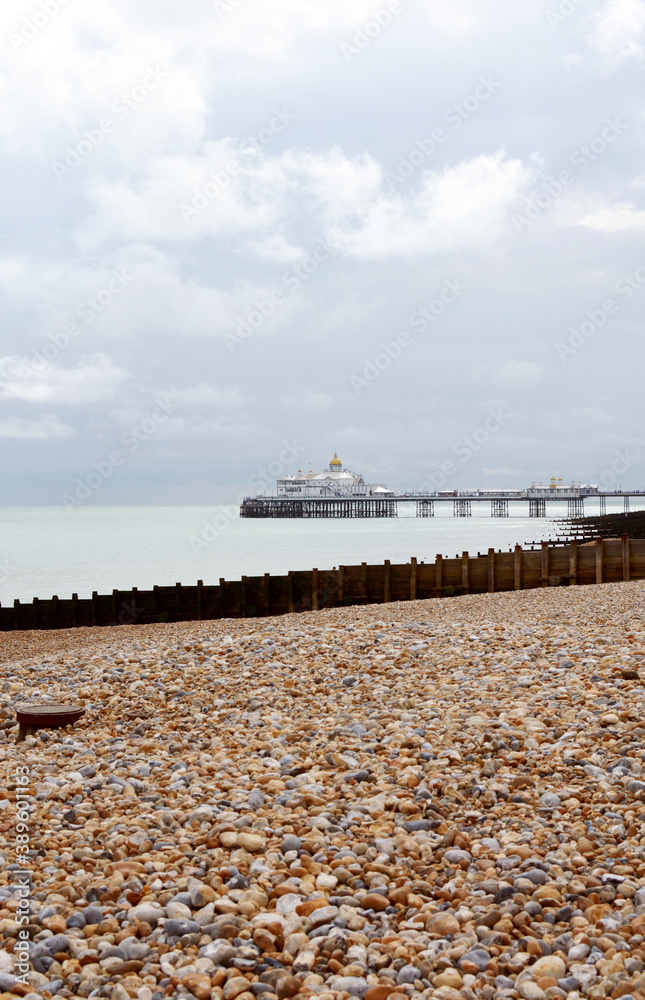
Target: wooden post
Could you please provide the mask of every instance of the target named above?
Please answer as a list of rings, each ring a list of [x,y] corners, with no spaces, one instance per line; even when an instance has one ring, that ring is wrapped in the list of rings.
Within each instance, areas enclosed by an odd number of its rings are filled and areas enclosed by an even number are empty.
[[[183,616],[183,603],[182,586],[180,582],[177,582],[175,586],[176,586],[177,598],[177,602],[178,612],[180,620]]]
[[[94,627],[100,624],[100,619],[99,600],[97,591],[92,591],[92,598],[91,622]]]
[[[40,628],[39,598],[35,597],[33,600],[33,628],[37,630]]]
[[[248,579],[246,576],[242,576],[241,579],[242,601],[242,617],[247,618],[248,596]]]
[[[384,560],[384,603],[391,603],[391,565],[390,560]]]
[[[57,595],[52,596],[52,606],[53,604],[52,612],[53,628],[58,629],[60,626],[60,618],[59,599]]]
[[[470,593],[470,559],[469,552],[465,551],[462,554],[462,589],[464,593]]]
[[[21,605],[19,599],[14,599],[14,629],[20,630],[20,611]]]
[[[541,544],[541,587],[548,587],[549,573],[549,543],[544,541]]]
[[[263,589],[264,603],[267,616],[270,612],[270,587],[271,577],[269,573],[264,573],[264,585]]]
[[[411,557],[410,566],[410,600],[413,601],[417,599],[418,575],[418,566],[416,557]]]
[[[119,605],[119,591],[115,589],[112,593],[112,611],[113,623],[118,623]]]
[[[337,573],[337,586],[338,584],[337,594],[338,602],[342,604],[344,602],[345,594],[345,580],[346,576],[345,567],[339,565]]]
[[[226,599],[226,582],[224,578],[220,578],[219,583],[219,607],[220,613],[219,617],[223,618],[225,617]]]
[[[73,609],[72,613],[73,619],[73,624],[75,628],[79,626],[78,593],[72,593],[72,603]]]
[[[319,610],[319,572],[317,567],[312,570],[312,610],[316,611]]]
[[[494,593],[496,588],[495,569],[495,552],[494,548],[488,548],[488,593]]]
[[[367,600],[368,593],[367,592],[367,563],[362,561],[361,566],[361,600]]]
[[[437,553],[435,561],[435,593],[437,597],[440,597],[442,593],[443,581],[443,556]]]
[[[630,537],[625,533],[622,537],[622,563],[623,581],[628,582],[631,580],[631,557]]]
[[[569,581],[570,585],[577,585],[578,581],[578,540],[572,540],[570,544],[570,556]]]
[[[294,579],[293,572],[289,571],[288,574],[287,586],[288,592],[288,613],[294,613]]]
[[[604,569],[604,550],[603,539],[601,538],[596,540],[596,583],[599,584],[603,583]]]
[[[203,615],[202,616],[203,603],[203,581],[198,579],[197,584],[197,606],[196,610],[197,616],[197,620],[201,622]]]
[[[516,544],[514,551],[514,590],[521,590],[522,586],[522,561],[523,551],[521,545]]]

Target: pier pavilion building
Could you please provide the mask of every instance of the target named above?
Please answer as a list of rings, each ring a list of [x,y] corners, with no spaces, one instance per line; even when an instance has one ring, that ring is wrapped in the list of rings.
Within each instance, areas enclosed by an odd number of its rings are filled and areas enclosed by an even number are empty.
[[[311,469],[306,473],[299,469],[297,474],[284,477],[277,480],[277,496],[292,499],[324,497],[353,497],[386,496],[393,493],[381,484],[367,484],[363,476],[343,467],[342,463],[335,451],[328,467],[318,474]]]

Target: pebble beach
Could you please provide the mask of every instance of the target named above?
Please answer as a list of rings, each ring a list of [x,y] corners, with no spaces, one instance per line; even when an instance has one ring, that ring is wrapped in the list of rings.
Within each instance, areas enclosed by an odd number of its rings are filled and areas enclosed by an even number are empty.
[[[276,618],[0,635],[0,993],[31,998],[102,996],[111,1000],[284,1000],[295,996],[325,1000],[403,1000],[420,997],[444,1000],[645,998],[645,726],[645,585],[634,583],[540,590],[332,610]],[[16,745],[16,708],[37,702],[83,703],[86,715],[72,728],[40,732]],[[29,803],[29,911],[18,888],[16,796]],[[30,972],[25,983],[17,965],[28,954]]]

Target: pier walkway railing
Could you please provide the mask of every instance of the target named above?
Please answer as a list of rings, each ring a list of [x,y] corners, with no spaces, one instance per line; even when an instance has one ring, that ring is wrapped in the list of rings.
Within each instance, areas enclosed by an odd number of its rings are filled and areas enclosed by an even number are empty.
[[[343,566],[329,570],[315,569],[279,575],[248,576],[238,581],[221,580],[214,587],[199,581],[196,586],[155,587],[152,591],[116,590],[110,595],[93,594],[91,598],[52,599],[26,603],[16,600],[11,607],[0,607],[0,631],[54,629],[269,616],[330,608],[547,587],[566,586],[645,579],[645,539],[630,539],[626,534],[621,538],[605,538],[588,544],[544,542],[537,548],[496,551],[446,558],[438,554],[432,564],[411,559],[409,563]]]

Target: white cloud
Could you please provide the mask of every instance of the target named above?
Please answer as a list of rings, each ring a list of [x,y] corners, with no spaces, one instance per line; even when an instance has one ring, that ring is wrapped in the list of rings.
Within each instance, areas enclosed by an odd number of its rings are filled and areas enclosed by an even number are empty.
[[[81,358],[77,367],[66,369],[54,364],[41,365],[26,357],[0,357],[0,399],[11,399],[38,404],[59,403],[72,406],[111,401],[115,396],[119,388],[128,379],[128,373],[103,353]]]
[[[284,209],[289,176],[278,159],[262,155],[240,141],[229,137],[204,145],[198,154],[184,153],[149,158],[143,173],[136,171],[136,180],[123,176],[118,180],[99,179],[89,184],[88,195],[97,207],[96,219],[88,219],[78,233],[83,247],[92,248],[102,241],[117,237],[131,241],[164,239],[192,241],[205,236],[252,233],[263,233],[278,222]]]
[[[631,231],[645,231],[645,210],[635,208],[633,205],[623,203],[609,207],[596,210],[589,213],[580,218],[577,224],[592,229],[608,233]]]
[[[536,383],[540,381],[544,375],[545,369],[543,365],[536,363],[515,361],[509,360],[504,363],[495,373],[496,380],[503,383],[514,385],[528,385]]]
[[[48,415],[39,420],[34,420],[18,418],[11,418],[0,420],[0,438],[31,440],[50,440],[74,437],[76,433],[73,428],[63,424],[56,416]]]
[[[99,211],[80,236],[84,246],[93,247],[121,232],[131,239],[189,240],[207,235],[237,237],[241,249],[254,250],[264,256],[293,260],[303,239],[303,219],[317,237],[323,234],[349,256],[373,258],[422,253],[432,254],[487,250],[509,231],[508,212],[534,177],[534,169],[500,151],[463,160],[439,172],[421,174],[421,189],[394,195],[387,190],[385,168],[370,155],[350,156],[338,147],[316,151],[293,149],[277,157],[240,148],[232,139],[209,144],[203,155],[153,159],[148,176],[140,183],[123,179],[114,184],[102,180],[91,190]],[[209,176],[226,173],[226,183],[184,222],[180,210],[204,190]],[[225,169],[232,161],[240,166],[234,173]]]
[[[592,20],[588,38],[590,44],[606,62],[614,64],[633,59],[640,59],[645,51],[644,45],[645,37],[645,2],[641,0],[609,0]]]
[[[419,192],[406,197],[385,195],[371,199],[364,206],[360,223],[354,227],[349,224],[332,228],[329,237],[348,253],[354,256],[373,258],[415,253],[444,254],[467,250],[480,251],[489,249],[509,231],[508,212],[533,179],[533,171],[516,159],[507,159],[503,151],[492,155],[483,155],[465,160],[439,173],[426,174]]]

